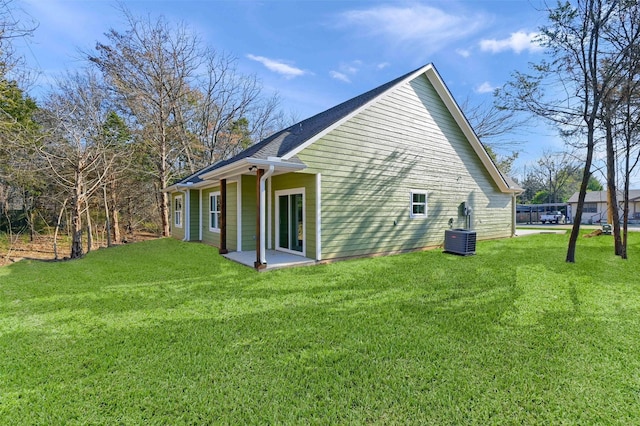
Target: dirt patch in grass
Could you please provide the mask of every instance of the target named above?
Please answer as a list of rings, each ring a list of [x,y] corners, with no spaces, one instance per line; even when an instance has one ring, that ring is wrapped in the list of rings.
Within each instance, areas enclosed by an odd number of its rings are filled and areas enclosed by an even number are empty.
[[[0,267],[8,265],[24,259],[28,259],[47,260],[51,261],[56,260],[54,249],[54,240],[53,235],[36,235],[32,241],[25,235],[11,236],[5,235],[0,237]],[[66,235],[58,237],[57,244],[58,260],[63,260],[69,256],[70,252],[70,239]],[[126,244],[158,238],[156,234],[145,232],[138,232],[132,235],[128,235],[121,243],[115,245]],[[92,245],[92,250],[95,250],[106,247],[106,241],[100,241]],[[85,252],[86,252],[86,237],[83,240]]]

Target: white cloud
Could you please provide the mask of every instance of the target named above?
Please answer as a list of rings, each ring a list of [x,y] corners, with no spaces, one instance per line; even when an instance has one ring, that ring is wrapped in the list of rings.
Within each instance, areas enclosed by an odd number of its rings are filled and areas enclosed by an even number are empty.
[[[377,65],[377,69],[381,70],[386,68],[390,66],[391,64],[388,62],[382,62]]]
[[[481,94],[494,92],[497,87],[493,86],[487,81],[488,82],[484,82],[475,89],[475,92]]]
[[[463,12],[449,13],[441,9],[429,6],[419,5],[408,7],[390,6],[379,6],[366,9],[348,11],[339,16],[338,23],[347,28],[355,28],[361,33],[371,36],[379,36],[384,40],[393,44],[404,43],[418,43],[425,52],[434,52],[440,49],[445,45],[474,33],[485,25],[488,18],[480,14],[470,15]]]
[[[331,70],[333,71],[330,71],[330,76],[335,79],[338,80],[348,83],[352,82],[351,81],[347,75],[343,73],[335,71]]]
[[[482,51],[488,51],[492,53],[498,53],[507,50],[512,50],[518,54],[526,50],[530,52],[538,52],[544,49],[534,41],[539,35],[539,33],[533,32],[527,33],[523,31],[519,31],[512,34],[507,38],[499,40],[495,39],[485,39],[480,41],[480,47]]]
[[[331,77],[338,80],[349,83],[351,82],[350,76],[355,76],[359,72],[363,62],[359,60],[355,60],[348,63],[341,63],[339,67],[339,71],[334,70],[330,71]]]
[[[460,48],[455,50],[455,52],[459,55],[465,58],[466,58],[470,57],[471,53],[471,51],[467,49],[463,49]]]
[[[258,56],[251,54],[247,54],[247,58],[258,62],[264,65],[268,69],[272,71],[282,75],[289,79],[308,74],[307,72],[299,68],[290,65],[282,61],[268,58],[262,56]]]

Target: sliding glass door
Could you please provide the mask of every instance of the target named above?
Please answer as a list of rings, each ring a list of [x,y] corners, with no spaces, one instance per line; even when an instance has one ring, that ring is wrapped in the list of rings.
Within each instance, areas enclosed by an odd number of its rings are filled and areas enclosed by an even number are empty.
[[[277,218],[277,238],[276,245],[279,250],[295,252],[304,254],[304,236],[305,232],[304,219],[304,193],[291,191],[276,191],[277,201],[277,210],[276,214]]]

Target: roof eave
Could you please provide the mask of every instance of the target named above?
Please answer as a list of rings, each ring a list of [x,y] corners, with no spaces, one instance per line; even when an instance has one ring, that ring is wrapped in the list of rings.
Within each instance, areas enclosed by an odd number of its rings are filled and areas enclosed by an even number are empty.
[[[272,166],[279,172],[292,172],[305,169],[307,166],[301,163],[295,163],[284,161],[279,157],[271,157],[267,159],[262,159],[247,157],[248,158],[243,158],[222,167],[203,174],[198,176],[205,181],[214,181],[251,172],[253,167],[260,168],[266,168]]]
[[[160,191],[162,192],[166,192],[168,193],[190,189],[196,189],[198,185],[191,182],[186,182],[188,183],[177,183],[165,188]]]

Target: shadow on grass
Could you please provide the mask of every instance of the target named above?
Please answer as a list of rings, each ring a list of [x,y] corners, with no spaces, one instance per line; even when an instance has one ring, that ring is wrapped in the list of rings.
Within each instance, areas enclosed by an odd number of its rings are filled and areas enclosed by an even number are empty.
[[[35,423],[48,418],[64,424],[79,419],[101,424],[124,418],[133,423],[301,423],[405,423],[412,420],[434,423],[606,423],[617,418],[636,423],[640,368],[634,347],[639,338],[640,291],[632,278],[637,276],[635,265],[610,256],[606,240],[581,242],[577,265],[565,264],[566,236],[548,235],[479,243],[476,256],[462,257],[444,254],[438,250],[257,274],[222,258],[209,247],[170,240],[144,243],[134,249],[93,254],[82,261],[51,265],[29,263],[13,265],[1,284],[0,353],[9,369],[3,374],[3,395],[0,418]],[[639,255],[635,244],[631,256]]]

